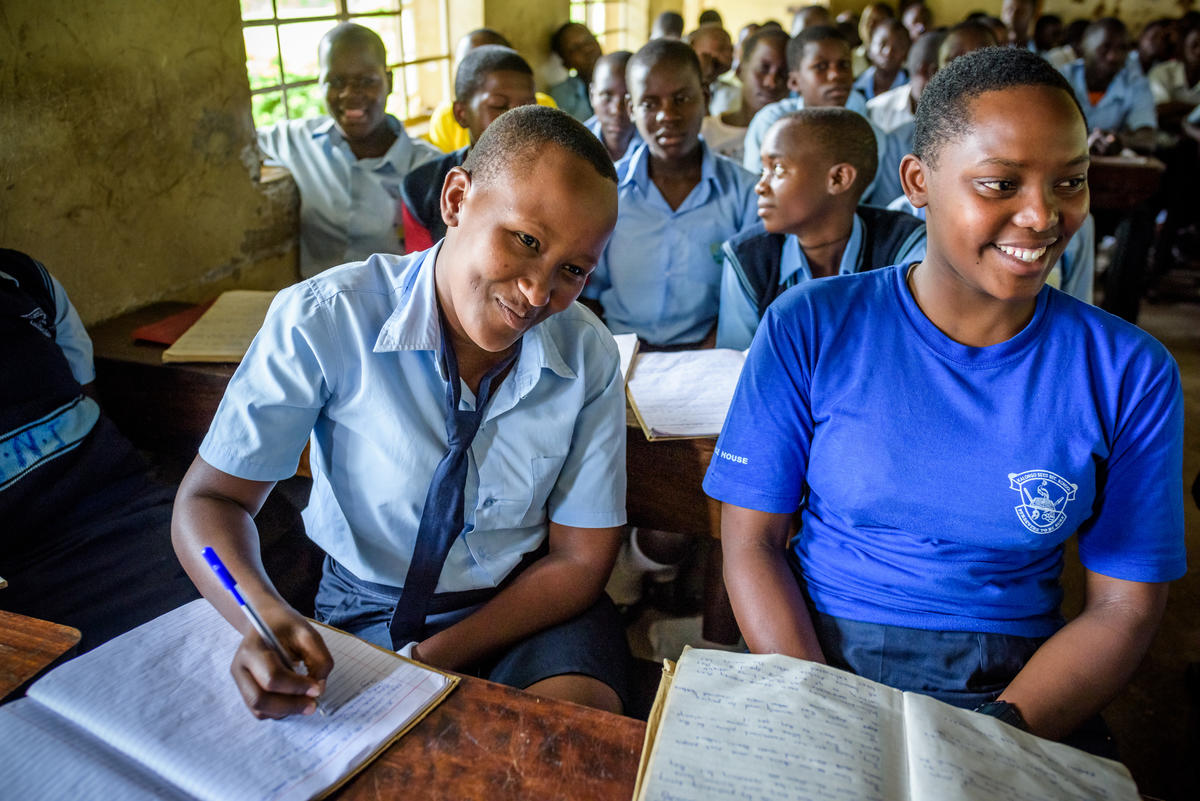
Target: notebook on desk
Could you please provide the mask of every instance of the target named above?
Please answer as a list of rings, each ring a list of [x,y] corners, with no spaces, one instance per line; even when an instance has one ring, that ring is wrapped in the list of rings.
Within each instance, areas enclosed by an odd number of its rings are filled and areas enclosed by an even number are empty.
[[[1125,766],[1019,730],[994,718],[957,708],[917,693],[905,693],[838,669],[784,656],[686,649],[676,665],[668,663],[649,719],[634,801],[686,798],[690,801],[729,801],[746,798],[783,798],[858,801],[1045,801],[1137,801],[1139,795]]]
[[[262,325],[276,291],[233,290],[222,293],[212,305],[162,353],[162,362],[214,362],[219,363],[240,362]]]
[[[321,701],[328,715],[296,716],[280,721],[254,719],[229,676],[229,664],[242,637],[206,600],[196,600],[50,671],[31,686],[26,697],[0,708],[0,794],[24,801],[76,798],[248,800],[297,801],[321,797],[342,784],[435,707],[457,685],[457,678],[398,656],[338,630],[317,625],[336,662]]]
[[[745,359],[745,352],[728,349],[701,349],[683,351],[638,353],[626,381],[629,404],[648,440],[711,437],[719,435],[731,402]]]

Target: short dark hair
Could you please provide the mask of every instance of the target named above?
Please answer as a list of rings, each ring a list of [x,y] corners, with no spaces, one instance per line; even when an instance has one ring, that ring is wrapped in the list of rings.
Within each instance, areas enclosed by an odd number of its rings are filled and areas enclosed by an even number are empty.
[[[523,169],[545,152],[546,145],[556,146],[586,161],[603,177],[616,183],[617,176],[613,162],[604,144],[581,123],[563,111],[538,105],[529,105],[511,109],[501,115],[488,126],[469,151],[463,166],[476,183],[486,183],[501,172],[515,168]]]
[[[672,34],[676,36],[682,37],[685,25],[684,18],[679,13],[671,11],[664,11],[657,16],[654,23],[666,34]]]
[[[724,23],[721,14],[716,9],[706,9],[699,14],[698,24],[703,25],[713,23],[720,25]]]
[[[935,162],[942,146],[967,134],[974,124],[967,104],[984,93],[1025,86],[1041,86],[1062,91],[1069,97],[1083,120],[1084,114],[1071,86],[1061,73],[1040,56],[1025,49],[1004,47],[987,47],[966,54],[954,60],[935,74],[922,93],[916,112],[912,152],[928,165]]]
[[[320,41],[318,49],[319,60],[323,63],[332,47],[344,44],[355,44],[364,45],[370,48],[381,64],[386,68],[387,63],[386,48],[380,36],[374,31],[364,26],[350,22],[344,22],[338,24],[323,35]]]
[[[1105,17],[1096,20],[1089,24],[1084,30],[1080,39],[1080,46],[1086,49],[1085,43],[1094,40],[1100,33],[1109,34],[1128,35],[1128,30],[1124,23],[1116,17]]]
[[[828,25],[817,25],[806,28],[790,39],[786,51],[786,55],[789,72],[797,71],[804,56],[805,47],[809,44],[830,40],[840,41],[849,47],[849,43],[845,36],[836,27]]]
[[[911,76],[921,71],[923,67],[932,66],[936,68],[939,60],[939,53],[942,45],[948,34],[943,31],[934,30],[923,33],[916,41],[912,43],[906,61],[906,68]]]
[[[561,58],[563,57],[562,46],[566,32],[573,27],[580,27],[590,31],[586,26],[581,23],[575,22],[567,22],[562,25],[553,32],[550,39],[550,49]]]
[[[757,46],[764,41],[776,41],[785,52],[785,57],[790,38],[781,28],[763,27],[747,37],[742,43],[742,63],[748,63]]]
[[[815,107],[800,109],[781,118],[781,123],[804,126],[804,135],[807,140],[816,143],[833,163],[848,163],[855,167],[857,173],[854,188],[859,198],[874,179],[878,168],[878,153],[877,142],[871,124],[859,113],[840,107]]]
[[[527,75],[533,78],[533,72],[529,65],[514,49],[498,45],[482,45],[470,51],[457,68],[455,79],[455,98],[460,101],[467,101],[478,91],[490,73],[501,71],[510,71]]]
[[[635,68],[649,69],[660,63],[673,63],[694,71],[699,81],[703,84],[703,76],[698,57],[690,45],[680,40],[658,38],[651,40],[641,47],[631,58],[626,67],[627,81]]]

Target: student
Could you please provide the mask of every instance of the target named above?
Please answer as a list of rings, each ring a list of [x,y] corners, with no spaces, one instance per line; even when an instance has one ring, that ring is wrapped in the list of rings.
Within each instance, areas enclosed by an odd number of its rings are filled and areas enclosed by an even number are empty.
[[[1136,41],[1136,47],[1131,48],[1128,58],[1129,65],[1134,66],[1144,75],[1148,76],[1155,66],[1171,59],[1175,54],[1172,33],[1173,20],[1169,18],[1160,18],[1151,21],[1144,26]]]
[[[603,53],[595,37],[587,27],[579,23],[569,22],[557,29],[550,39],[550,49],[558,55],[564,67],[574,73],[561,82],[550,88],[549,93],[559,107],[580,121],[586,120],[594,114],[589,98],[589,87],[596,62]]]
[[[320,80],[329,116],[281,122],[258,133],[258,145],[268,160],[281,164],[292,173],[301,195],[300,275],[308,278],[332,266],[380,252],[403,252],[403,237],[397,206],[399,183],[410,170],[437,155],[439,151],[423,141],[410,139],[400,121],[384,110],[393,85],[383,42],[374,31],[353,23],[341,23],[323,36],[319,45]]]
[[[468,131],[471,145],[475,142],[491,122],[510,109],[535,103],[533,72],[523,58],[512,49],[496,45],[485,45],[470,51],[460,63],[456,72],[454,113],[456,121]],[[407,253],[427,249],[446,234],[446,225],[442,217],[441,198],[444,179],[453,167],[461,167],[469,150],[468,146],[428,162],[410,172],[401,183],[402,212],[406,233]]]
[[[651,29],[650,39],[660,38],[676,40],[682,40],[685,22],[683,17],[676,12],[664,11],[656,17]]]
[[[734,110],[705,117],[701,131],[704,139],[712,150],[739,163],[743,161],[743,142],[748,126],[757,112],[767,105],[784,99],[787,94],[787,69],[786,50],[789,37],[778,29],[765,29],[747,39],[747,55],[738,68],[742,97]]]
[[[1054,14],[1044,14],[1038,17],[1034,25],[1032,40],[1034,51],[1052,63],[1051,53],[1063,45],[1064,37],[1064,27],[1062,18]]]
[[[870,99],[867,103],[867,117],[877,129],[887,134],[914,121],[916,107],[925,86],[938,68],[939,50],[947,35],[939,32],[928,32],[914,42],[907,55],[906,70],[910,77],[908,81]]]
[[[1008,30],[1008,39],[1004,44],[1037,52],[1035,43],[1032,38],[1031,31],[1039,0],[1003,0],[1001,8],[1000,18]]]
[[[629,115],[626,99],[627,92],[625,75],[628,62],[632,55],[629,51],[622,50],[604,55],[597,61],[589,91],[589,96],[595,114],[583,124],[603,142],[614,162],[618,162],[634,151],[642,140]]]
[[[904,163],[904,189],[928,214],[928,251],[922,262],[808,283],[787,292],[769,308],[755,337],[704,487],[720,501],[726,585],[742,632],[753,652],[779,652],[841,667],[873,679],[994,716],[1039,735],[1112,755],[1098,712],[1125,686],[1155,634],[1170,582],[1185,573],[1182,508],[1182,401],[1179,370],[1165,348],[1137,328],[1043,285],[1046,274],[1087,212],[1088,129],[1070,87],[1051,66],[1027,50],[988,48],[957,59],[933,77],[918,108],[915,152]],[[1081,613],[1065,625],[1060,613],[1063,543],[1074,534],[1085,569],[1086,599]],[[793,514],[800,511],[800,532],[789,542]]]
[[[717,317],[721,243],[755,221],[754,176],[735,163],[712,152],[699,136],[707,98],[695,52],[684,43],[656,38],[639,50],[628,63],[627,76],[631,113],[645,143],[623,163],[619,176],[620,208],[615,232],[584,293],[601,304],[607,324],[616,333],[632,332],[651,345],[681,345],[701,342],[712,332]]]
[[[197,597],[168,547],[172,489],[153,480],[142,457],[106,416],[95,401],[92,344],[62,285],[38,262],[19,251],[0,249],[0,323],[4,345],[0,350],[0,483],[0,574],[9,584],[0,591],[0,609],[75,627],[81,631],[80,653]]]
[[[870,65],[868,57],[868,52],[874,31],[880,24],[886,20],[895,18],[895,12],[891,6],[883,2],[875,2],[865,8],[860,19],[858,33],[861,43],[852,49],[852,68],[855,76],[861,75]]]
[[[811,108],[784,117],[769,129],[762,149],[763,171],[756,187],[761,224],[735,236],[722,247],[725,261],[722,278],[716,347],[747,349],[766,307],[786,289],[812,279],[847,274],[921,258],[925,249],[925,225],[909,214],[857,205],[861,194],[874,177],[878,157],[871,127],[862,116],[841,108]]]
[[[444,153],[449,153],[469,146],[471,142],[468,130],[456,120],[452,101],[446,100],[436,106],[431,114],[428,132],[423,137]],[[459,40],[455,53],[455,64],[460,65],[471,50],[484,45],[496,45],[511,48],[510,42],[498,31],[488,28],[479,28],[468,33]],[[553,108],[557,106],[553,98],[543,92],[535,92],[536,104]],[[413,247],[409,250],[419,249]]]
[[[1070,83],[1083,110],[1089,127],[1092,152],[1103,155],[1113,154],[1125,147],[1147,153],[1154,148],[1157,125],[1153,96],[1145,77],[1127,65],[1126,58],[1129,51],[1128,37],[1123,23],[1112,17],[1099,20],[1088,26],[1081,41],[1082,57],[1062,67],[1061,71]]]
[[[258,561],[253,515],[274,482],[291,473],[311,432],[312,499],[304,514],[309,535],[329,553],[315,607],[318,619],[435,666],[469,672],[541,694],[620,711],[628,658],[621,622],[601,591],[617,551],[624,512],[624,395],[615,342],[595,317],[574,302],[617,219],[614,165],[596,138],[562,112],[525,105],[496,119],[447,178],[442,195],[448,235],[433,250],[401,257],[380,255],[326,273],[281,292],[231,383],[176,501],[173,531],[177,554],[204,595],[245,635],[231,670],[248,707],[260,718],[310,712],[331,667],[329,655],[309,623],[277,596]],[[307,677],[286,669],[255,634],[199,555],[204,546],[213,547],[292,656],[307,666]]]
[[[862,94],[867,101],[892,88],[906,84],[910,78],[908,72],[903,68],[908,55],[912,40],[904,26],[895,20],[886,20],[877,26],[871,40],[868,55],[872,65],[854,80],[853,88]]]
[[[719,26],[710,24],[702,26],[689,34],[686,40],[696,53],[701,65],[702,79],[709,92],[709,113],[715,115],[735,107],[741,96],[741,87],[734,83],[720,80],[730,69],[733,62],[733,42],[727,31]]]
[[[929,30],[933,29],[933,18],[931,10],[922,2],[914,2],[905,7],[901,15],[901,21],[903,26],[908,32],[911,40],[915,40]]]
[[[1200,102],[1200,28],[1192,28],[1185,33],[1180,49],[1178,58],[1161,62],[1150,69],[1147,77],[1160,117],[1166,108],[1183,117]]]
[[[822,5],[811,4],[794,11],[791,29],[791,36],[794,37],[804,30],[816,26],[834,26],[834,20],[828,8]]]

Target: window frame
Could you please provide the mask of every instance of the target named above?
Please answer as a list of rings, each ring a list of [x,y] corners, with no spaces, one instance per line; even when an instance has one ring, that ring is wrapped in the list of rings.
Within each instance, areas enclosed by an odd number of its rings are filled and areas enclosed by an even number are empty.
[[[631,11],[629,0],[569,0],[569,21],[583,24],[591,29],[589,22],[592,11],[598,8],[604,10],[604,31],[591,30],[593,34],[599,41],[610,37],[616,37],[617,41],[616,47],[605,48],[605,52],[629,48],[630,30],[629,24]],[[620,18],[620,24],[616,27],[612,26],[610,20],[611,6],[618,7],[617,14]]]

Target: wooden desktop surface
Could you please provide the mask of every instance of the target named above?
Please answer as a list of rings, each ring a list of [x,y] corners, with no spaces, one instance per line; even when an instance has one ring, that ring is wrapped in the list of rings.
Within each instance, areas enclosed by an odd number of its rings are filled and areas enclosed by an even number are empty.
[[[1092,156],[1088,173],[1091,207],[1095,210],[1122,210],[1131,208],[1149,199],[1158,189],[1166,166],[1156,158],[1144,156]]]
[[[529,799],[594,799],[598,801],[630,801],[645,732],[644,722],[560,701],[544,699],[515,689],[465,676],[457,688],[421,722],[332,797],[342,801],[381,801],[401,798],[458,801],[525,801]]]
[[[22,615],[0,610],[0,701],[24,685],[62,657],[70,654],[78,643],[81,635],[78,629]],[[4,599],[0,590],[0,605]]]
[[[96,386],[104,410],[140,448],[188,457],[196,453],[236,364],[163,364],[160,357],[165,346],[131,341],[131,331],[189,307],[181,303],[158,303],[116,318],[91,329],[97,375]],[[715,439],[647,441],[637,425],[627,427],[628,517],[631,525],[715,538],[719,538],[720,505],[702,493],[701,483],[714,449]],[[704,635],[711,642],[736,643],[738,634],[721,576],[721,548],[712,546],[705,570]]]

